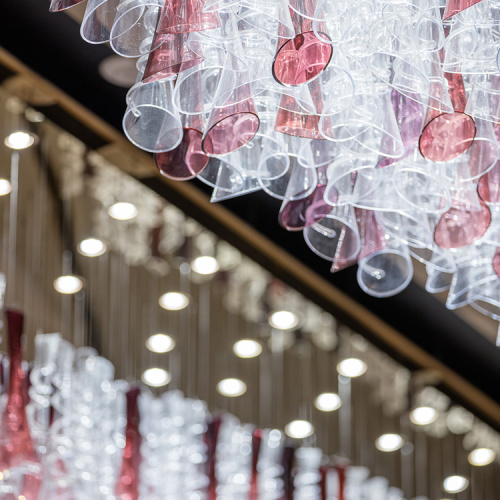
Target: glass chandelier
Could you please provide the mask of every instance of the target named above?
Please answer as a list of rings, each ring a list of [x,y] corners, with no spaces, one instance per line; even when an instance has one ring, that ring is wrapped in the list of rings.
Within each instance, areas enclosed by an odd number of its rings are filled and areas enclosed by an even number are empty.
[[[137,83],[129,90],[123,126],[126,136],[141,149],[154,153],[161,174],[180,181],[196,177],[213,188],[212,202],[260,190],[282,201],[279,222],[286,230],[301,231],[311,250],[331,263],[332,273],[358,262],[357,280],[366,294],[388,298],[406,288],[413,275],[412,257],[425,264],[428,276],[426,288],[431,293],[448,290],[447,307],[452,310],[467,304],[495,319],[500,319],[500,265],[499,238],[500,168],[499,159],[500,78],[497,56],[500,45],[498,0],[416,0],[269,0],[88,0],[80,35],[90,43],[108,43],[121,56],[139,58]],[[82,0],[52,0],[50,8],[54,12],[78,4]]]

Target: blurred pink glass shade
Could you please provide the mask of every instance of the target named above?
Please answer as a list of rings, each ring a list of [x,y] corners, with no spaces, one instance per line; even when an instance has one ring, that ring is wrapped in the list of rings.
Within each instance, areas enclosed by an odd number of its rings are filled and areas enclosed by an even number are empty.
[[[168,178],[176,180],[186,180],[191,179],[203,171],[209,162],[209,158],[202,149],[202,132],[194,128],[184,128],[184,133],[183,138],[179,146],[173,150],[155,155],[155,162],[161,174]]]
[[[126,394],[127,406],[127,421],[125,433],[126,441],[123,456],[120,475],[116,484],[115,493],[120,500],[138,500],[139,496],[139,473],[141,461],[141,454],[140,450],[141,442],[141,435],[139,431],[140,415],[139,416],[138,398],[140,394],[140,390],[137,386],[128,390]]]
[[[356,219],[361,240],[361,250],[358,256],[358,261],[360,261],[366,257],[385,248],[386,244],[385,232],[381,224],[379,223],[373,210],[367,210],[355,208]]]
[[[462,75],[445,73],[446,78],[448,82],[451,101],[454,109],[454,113],[443,112],[439,103],[432,107],[428,106],[424,127],[420,138],[419,145],[422,155],[429,160],[442,162],[452,160],[467,151],[472,144],[476,133],[476,129],[473,118],[464,113],[466,105],[466,97]]]
[[[39,464],[30,434],[26,413],[27,393],[27,378],[22,366],[22,335],[24,318],[22,312],[12,309],[6,310],[10,362],[9,383],[6,407],[1,417],[0,428],[0,470],[9,469],[28,463]],[[21,492],[27,498],[36,499],[40,485],[40,478],[30,474],[24,476]]]
[[[23,328],[23,314],[19,311],[8,308],[6,312],[9,343],[9,353],[10,363],[8,396],[7,405],[2,416],[2,441],[6,441],[5,446],[0,447],[0,467],[7,468],[18,465],[25,460],[37,462],[37,458],[30,435],[25,409],[27,376],[22,367],[22,347],[21,340]]]
[[[258,462],[260,449],[262,441],[262,429],[255,429],[252,436],[252,461],[251,468],[250,487],[249,491],[248,500],[259,500],[258,468]]]
[[[150,53],[144,72],[143,78],[143,82],[147,83],[158,80],[175,76],[181,72],[193,67],[202,62],[203,59],[194,52],[187,43],[189,34],[183,33],[166,35],[157,33],[154,38],[152,46],[157,48]]]
[[[340,465],[340,464],[336,466],[338,478],[338,493],[337,500],[345,500],[346,480],[346,473],[347,465]]]
[[[202,145],[203,151],[207,154],[216,156],[229,153],[235,151],[249,142],[250,142],[258,130],[260,121],[256,113],[252,97],[251,98],[229,106],[221,107],[214,107],[211,111],[206,131],[202,140]]]
[[[305,198],[296,200],[285,200],[280,211],[279,218],[280,225],[290,231],[298,231],[324,219],[331,210],[331,206],[324,201],[324,192],[327,185],[318,185],[316,189],[310,195]]]
[[[320,479],[321,500],[326,500],[332,496],[338,500],[345,500],[344,490],[345,492],[345,474],[346,466],[337,466],[327,465],[320,467],[321,481]],[[327,477],[332,475],[334,475],[335,479],[334,481],[328,481]]]
[[[493,268],[498,277],[500,278],[500,248],[497,248],[497,249],[495,252],[493,259]]]
[[[294,39],[286,41],[279,49],[275,57],[272,68],[274,78],[280,83],[287,86],[296,86],[308,82],[320,74],[327,66],[331,60],[333,49],[331,45],[321,42],[311,30],[297,35]]]
[[[483,0],[447,0],[445,10],[443,17],[443,20],[446,20],[459,13],[473,6],[482,1]]]
[[[320,116],[304,112],[293,97],[283,93],[276,116],[274,129],[279,132],[289,135],[310,139],[317,139],[326,140],[320,133],[319,128]]]
[[[50,12],[57,12],[68,9],[79,4],[83,2],[85,0],[51,0],[51,3],[49,9]]]
[[[490,224],[491,220],[491,212],[484,202],[480,202],[480,210],[469,210],[452,207],[440,217],[434,233],[434,240],[439,247],[447,249],[455,249],[470,245],[484,235]]]
[[[208,423],[207,429],[204,440],[207,447],[207,452],[206,471],[209,478],[208,493],[208,500],[217,500],[217,488],[216,465],[216,453],[220,427],[223,419],[219,416]]]
[[[164,9],[161,15],[158,23],[157,32],[164,34],[187,33],[214,29],[220,26],[220,20],[217,12],[203,12],[205,0],[166,0]]]

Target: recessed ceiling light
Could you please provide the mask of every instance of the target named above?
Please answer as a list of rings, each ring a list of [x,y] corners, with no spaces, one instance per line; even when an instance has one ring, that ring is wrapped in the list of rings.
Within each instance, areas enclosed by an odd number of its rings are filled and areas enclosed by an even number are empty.
[[[396,451],[402,447],[404,443],[404,439],[399,434],[390,433],[384,434],[378,437],[375,443],[377,449],[381,451],[388,452]]]
[[[477,448],[469,453],[468,458],[470,464],[476,466],[484,466],[489,464],[493,462],[496,458],[496,454],[494,450],[487,448]]]
[[[438,418],[438,413],[435,409],[431,407],[424,406],[422,407],[418,407],[411,411],[409,417],[412,422],[417,425],[427,425],[432,423]]]
[[[108,214],[113,218],[117,220],[130,220],[136,217],[138,213],[136,206],[134,204],[127,202],[117,202],[110,206],[108,210]]]
[[[321,411],[328,412],[334,411],[340,408],[342,404],[340,397],[335,393],[321,393],[316,399],[314,404],[317,409]]]
[[[314,429],[313,425],[309,422],[305,420],[296,420],[287,424],[285,428],[285,433],[289,436],[296,439],[302,439],[310,436],[314,433]]]
[[[262,352],[262,345],[258,342],[254,340],[250,339],[243,339],[236,342],[233,347],[233,351],[235,355],[241,358],[251,358],[259,356]]]
[[[348,358],[338,363],[337,368],[338,373],[346,377],[352,378],[360,376],[364,374],[367,370],[367,366],[365,362],[359,359],[355,358]]]
[[[37,137],[33,134],[29,133],[25,131],[16,131],[7,136],[4,141],[4,144],[8,147],[15,150],[22,150],[30,147],[36,143]]]
[[[157,353],[165,353],[169,352],[175,348],[175,342],[173,338],[165,334],[159,333],[149,337],[146,342],[146,347],[151,351]]]
[[[0,179],[0,196],[3,196],[9,194],[11,191],[11,182],[6,179]]]
[[[299,323],[299,318],[294,312],[288,311],[283,310],[281,311],[277,311],[271,314],[268,321],[271,327],[282,330],[287,330],[295,328]]]
[[[217,260],[213,257],[207,256],[203,256],[195,258],[191,264],[192,270],[197,273],[203,275],[208,275],[213,274],[219,270],[219,264]]]
[[[217,391],[222,395],[228,397],[237,397],[242,395],[246,392],[247,388],[246,384],[242,380],[234,378],[228,378],[220,381],[217,385]]]
[[[78,292],[82,289],[83,285],[81,278],[73,275],[65,275],[57,278],[54,282],[54,287],[56,291],[62,294],[74,294]]]
[[[167,310],[180,310],[185,308],[189,303],[189,298],[184,294],[180,292],[168,292],[164,294],[159,298],[159,305],[163,308]]]
[[[443,488],[446,492],[451,493],[458,493],[464,491],[468,486],[469,482],[467,478],[457,475],[453,475],[455,476],[450,476],[446,478],[443,482]]]
[[[85,256],[90,257],[96,257],[101,255],[106,252],[107,248],[104,242],[99,239],[95,238],[88,238],[83,240],[82,240],[78,246],[79,253]]]
[[[142,378],[143,382],[150,386],[155,387],[161,387],[166,385],[170,382],[171,378],[170,374],[166,370],[159,368],[151,368],[144,371]]]

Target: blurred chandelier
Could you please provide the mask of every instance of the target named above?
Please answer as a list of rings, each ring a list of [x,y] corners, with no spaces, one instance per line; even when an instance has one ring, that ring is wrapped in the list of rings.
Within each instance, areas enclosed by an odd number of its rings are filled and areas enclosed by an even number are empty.
[[[428,275],[426,289],[430,292],[448,291],[447,307],[452,310],[467,304],[496,320],[500,319],[500,215],[500,166],[499,160],[500,78],[497,56],[500,46],[500,2],[496,0],[400,0],[173,0],[89,0],[81,27],[82,37],[90,43],[110,43],[114,51],[125,57],[137,57],[138,78],[129,91],[123,125],[126,136],[138,147],[155,154],[157,166],[164,176],[182,181],[196,177],[213,188],[212,202],[260,190],[282,201],[279,220],[286,230],[303,232],[306,243],[316,254],[331,262],[332,273],[358,262],[357,280],[364,291],[376,297],[389,297],[403,290],[413,277],[412,257],[425,264]],[[51,0],[51,12],[74,6],[83,0]]]
[[[24,320],[22,311],[6,308],[9,342],[9,356],[0,359],[0,498],[7,500],[168,500],[179,499],[202,500],[313,500],[340,495],[348,487],[356,500],[364,490],[373,498],[389,497],[393,500],[403,500],[403,490],[389,486],[389,481],[381,476],[369,478],[370,472],[366,467],[330,463],[320,448],[295,445],[286,441],[284,433],[277,429],[257,429],[250,425],[241,424],[237,418],[229,414],[210,416],[205,403],[197,399],[184,398],[179,390],[170,390],[157,399],[136,384],[114,379],[114,365],[90,347],[75,348],[57,333],[36,335],[35,340],[35,360],[28,375],[24,368],[21,336]],[[293,437],[300,438],[308,436],[314,431],[310,422],[296,421],[311,431]]]

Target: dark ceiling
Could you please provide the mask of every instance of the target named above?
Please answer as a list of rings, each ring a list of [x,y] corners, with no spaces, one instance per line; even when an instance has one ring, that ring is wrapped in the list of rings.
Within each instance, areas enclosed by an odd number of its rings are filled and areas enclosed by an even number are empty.
[[[376,314],[419,346],[444,363],[500,404],[500,351],[488,340],[456,315],[450,312],[435,298],[413,283],[402,293],[389,299],[375,299],[363,293],[357,285],[355,267],[332,275],[327,262],[316,257],[305,244],[301,234],[289,233],[279,226],[277,220],[279,203],[263,193],[256,193],[224,203],[226,207],[275,243],[283,248],[348,295]],[[98,64],[113,52],[106,46],[86,44],[80,37],[78,24],[64,13],[52,14],[48,11],[49,2],[42,0],[3,0],[0,18],[0,45],[31,68],[120,131],[126,91],[108,83],[100,77],[97,68]],[[101,139],[72,121],[58,108],[45,108],[44,113],[82,139],[91,147],[102,146]],[[157,179],[149,179],[145,181],[159,193],[171,198],[171,192]],[[0,79],[7,76],[0,71]]]

